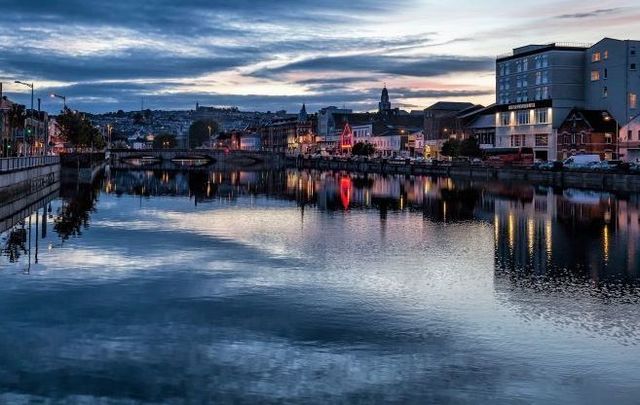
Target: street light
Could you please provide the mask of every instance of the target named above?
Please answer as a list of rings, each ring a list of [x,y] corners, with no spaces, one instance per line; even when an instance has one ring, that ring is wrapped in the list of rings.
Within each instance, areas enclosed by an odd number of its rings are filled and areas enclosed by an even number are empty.
[[[612,117],[607,111],[603,111],[602,114],[603,119],[605,122],[609,122],[612,120],[614,120],[616,124],[615,147],[616,145],[616,159],[620,160],[620,140],[619,142],[620,129],[619,122]]]
[[[65,111],[66,109],[66,97],[64,96],[53,93],[51,93],[50,96],[52,98],[58,98],[63,100],[63,107]]]
[[[34,84],[32,83],[28,83],[17,80],[13,82],[17,84],[23,85],[31,89],[31,104],[30,113],[32,120],[31,124],[33,124],[33,120],[34,100]],[[27,156],[29,153],[28,148],[27,150]]]

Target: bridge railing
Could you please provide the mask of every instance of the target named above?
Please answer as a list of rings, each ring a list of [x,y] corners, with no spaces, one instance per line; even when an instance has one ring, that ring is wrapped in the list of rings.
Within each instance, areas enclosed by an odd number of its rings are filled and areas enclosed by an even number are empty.
[[[59,164],[60,160],[59,156],[30,156],[26,157],[0,158],[0,173],[26,169],[50,165]]]

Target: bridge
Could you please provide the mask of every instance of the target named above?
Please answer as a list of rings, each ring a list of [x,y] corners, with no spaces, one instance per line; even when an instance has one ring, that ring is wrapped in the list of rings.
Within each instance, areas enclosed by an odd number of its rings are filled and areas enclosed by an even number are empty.
[[[119,149],[109,151],[109,161],[112,166],[118,168],[132,167],[165,169],[204,168],[217,170],[251,168],[266,168],[279,167],[285,163],[284,156],[272,152],[256,151],[233,151],[202,149],[189,150],[183,149],[158,149],[142,150]],[[193,165],[183,164],[190,161],[196,163]]]

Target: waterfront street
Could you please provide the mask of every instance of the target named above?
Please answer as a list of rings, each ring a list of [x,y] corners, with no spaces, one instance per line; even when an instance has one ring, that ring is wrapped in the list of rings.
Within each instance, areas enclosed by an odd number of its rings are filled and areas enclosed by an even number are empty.
[[[4,328],[0,338],[0,402],[28,402],[46,398],[63,402],[86,401],[174,403],[193,402],[293,402],[302,403],[352,402],[634,403],[639,395],[640,316],[638,222],[640,196],[572,189],[561,190],[529,185],[416,176],[386,176],[298,170],[251,172],[109,170],[92,185],[62,184],[59,197],[6,234],[0,266],[0,320]]]

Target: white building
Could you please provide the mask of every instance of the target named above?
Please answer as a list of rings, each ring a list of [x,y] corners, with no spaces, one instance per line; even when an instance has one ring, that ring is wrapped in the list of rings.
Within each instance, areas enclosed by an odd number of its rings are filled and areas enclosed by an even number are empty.
[[[498,58],[496,64],[496,89],[497,101],[495,118],[496,132],[496,147],[528,147],[533,149],[537,159],[552,160],[557,157],[556,145],[557,131],[567,115],[574,107],[582,107],[584,103],[584,87],[583,78],[585,54],[587,46],[558,44],[532,45],[514,49],[512,53]]]

